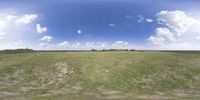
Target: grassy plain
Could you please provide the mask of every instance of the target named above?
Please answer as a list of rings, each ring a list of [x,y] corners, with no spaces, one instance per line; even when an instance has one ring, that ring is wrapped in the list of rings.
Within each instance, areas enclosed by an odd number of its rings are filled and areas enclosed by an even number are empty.
[[[200,53],[196,52],[126,52],[120,51],[118,52],[40,52],[18,53],[0,53],[0,100],[105,100],[109,99],[114,100],[200,100]]]

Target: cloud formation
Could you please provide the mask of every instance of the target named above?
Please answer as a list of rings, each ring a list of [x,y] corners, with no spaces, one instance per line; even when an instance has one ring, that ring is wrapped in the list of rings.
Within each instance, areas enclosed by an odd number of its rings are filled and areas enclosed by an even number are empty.
[[[45,42],[49,42],[52,41],[53,37],[48,35],[43,36],[40,40]]]
[[[81,44],[82,43],[80,43],[77,41],[76,41],[71,45],[75,48],[80,48]]]
[[[154,19],[150,19],[149,18],[145,19],[147,23],[148,21],[149,23],[154,21],[152,20]]]
[[[136,16],[138,17],[137,23],[138,21],[139,23],[144,21],[145,19],[145,17],[141,15]]]
[[[15,22],[17,23],[24,24],[28,24],[35,20],[38,16],[39,15],[33,14],[27,14],[22,16],[18,18],[17,18]]]
[[[198,39],[198,38],[200,35],[200,20],[187,13],[183,11],[177,10],[173,11],[161,11],[157,13],[157,20],[160,25],[164,27],[157,27],[155,30],[155,34],[149,37],[148,39],[152,44],[159,45],[163,45],[158,47],[160,47],[161,50],[163,46],[164,50],[165,49],[184,49],[180,47],[182,46],[183,47],[189,47],[190,44],[192,46],[197,45],[196,47],[196,49],[200,48],[197,44],[200,42]],[[191,48],[194,49],[194,47],[190,47],[190,48],[183,48],[185,49],[189,49]]]
[[[156,28],[155,32],[155,36],[150,36],[149,41],[150,41],[154,44],[158,45],[162,45],[166,42],[172,42],[176,41],[176,40],[173,33],[167,28],[165,27],[158,27],[160,28]]]
[[[128,44],[128,42],[124,41],[120,41],[122,40],[118,41],[115,41],[112,45],[113,48],[122,49],[127,48]]]
[[[69,42],[68,41],[64,41],[58,44],[57,45],[61,48],[66,48],[70,46]]]
[[[137,16],[138,18],[137,22],[140,22],[138,23],[142,22],[146,22],[150,23],[154,21],[153,19],[147,18],[146,19],[143,15],[139,15]]]
[[[38,33],[42,33],[47,32],[47,28],[45,27],[41,27],[41,25],[39,24],[36,25],[36,30]]]

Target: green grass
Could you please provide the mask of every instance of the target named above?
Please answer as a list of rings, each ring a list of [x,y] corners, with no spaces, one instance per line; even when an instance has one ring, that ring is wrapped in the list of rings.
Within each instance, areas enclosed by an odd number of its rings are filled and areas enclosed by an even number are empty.
[[[174,52],[30,52],[28,53],[0,53],[0,100],[11,100],[15,99],[38,100],[83,100],[81,99],[90,100],[105,100],[110,99],[125,100],[123,99],[132,100],[173,100],[200,100],[200,53]]]

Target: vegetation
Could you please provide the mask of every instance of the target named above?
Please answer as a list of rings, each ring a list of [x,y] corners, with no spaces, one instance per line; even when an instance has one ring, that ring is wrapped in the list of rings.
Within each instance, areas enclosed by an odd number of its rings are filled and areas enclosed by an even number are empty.
[[[26,48],[28,49],[20,49],[8,50],[4,50],[0,51],[0,53],[20,53],[33,52],[35,50],[30,49]]]
[[[116,52],[111,52],[36,52],[14,53],[0,53],[0,100],[22,100],[20,99],[31,100],[101,100],[113,99],[122,100],[172,100],[200,100],[200,53],[186,52],[133,52]]]

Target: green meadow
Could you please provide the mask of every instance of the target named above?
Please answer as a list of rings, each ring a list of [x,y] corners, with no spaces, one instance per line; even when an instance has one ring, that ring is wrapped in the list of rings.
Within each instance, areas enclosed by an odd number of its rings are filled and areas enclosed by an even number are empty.
[[[42,52],[8,53],[0,53],[0,100],[200,100],[200,52],[159,52],[115,51],[109,52]]]

